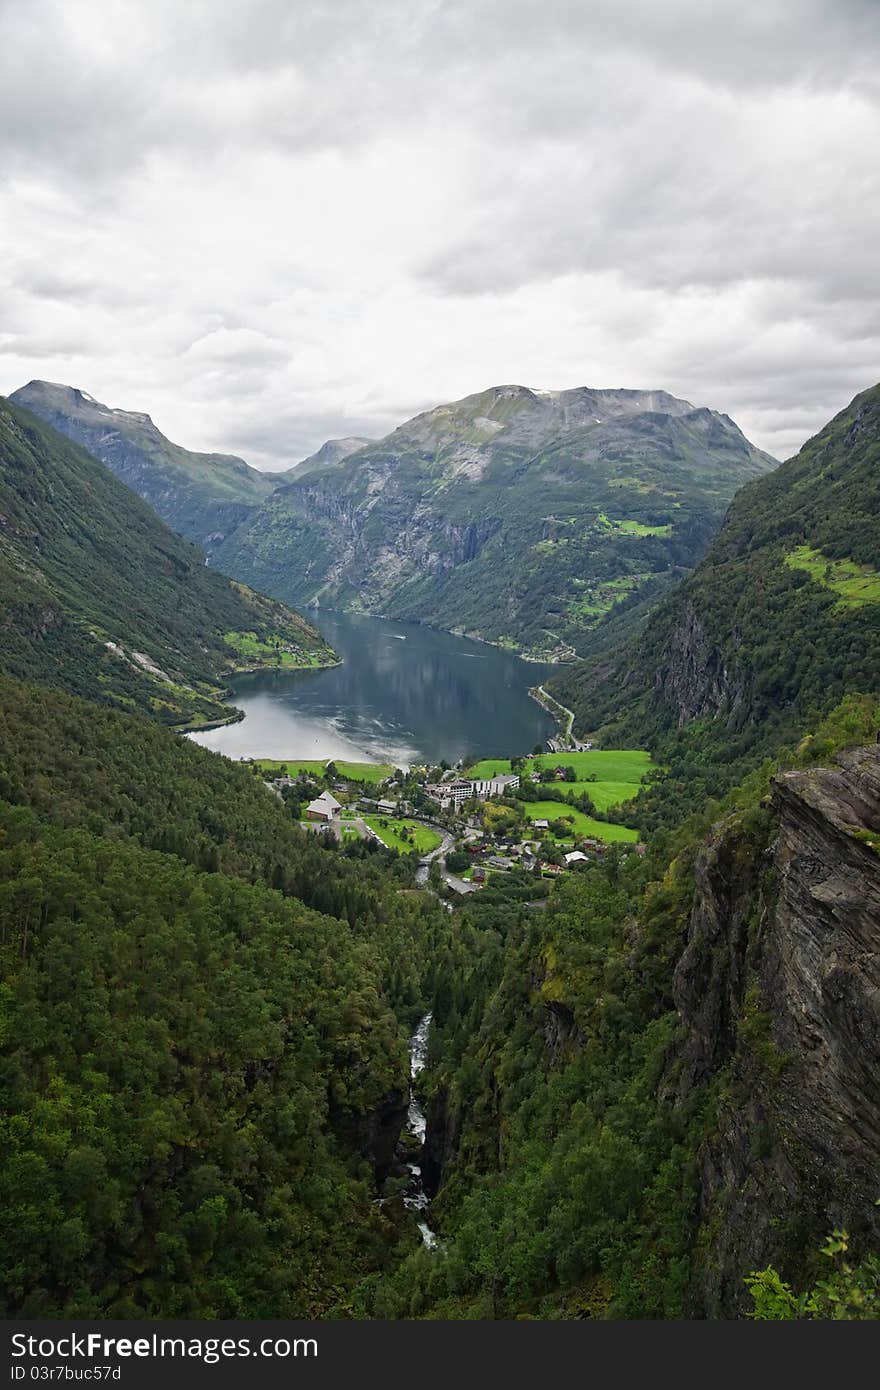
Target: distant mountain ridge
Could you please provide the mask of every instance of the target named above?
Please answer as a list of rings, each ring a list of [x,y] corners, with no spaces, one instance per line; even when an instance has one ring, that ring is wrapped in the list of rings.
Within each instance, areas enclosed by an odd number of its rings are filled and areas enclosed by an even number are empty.
[[[507,384],[422,413],[386,436],[336,461],[316,456],[298,469],[211,554],[217,565],[270,593],[299,604],[348,608],[413,620],[543,655],[569,653],[612,607],[653,598],[695,563],[739,485],[775,467],[775,461],[749,443],[729,417],[658,391],[572,389],[548,392]]]
[[[284,472],[271,475],[280,483],[291,480],[295,474],[310,468],[336,464],[358,450],[367,446],[374,441],[364,437],[342,437],[328,440],[314,453]]]
[[[201,551],[172,532],[140,498],[91,455],[27,411],[0,399],[0,670],[20,678],[33,679],[127,710],[139,709],[167,723],[182,724],[229,718],[229,707],[220,702],[226,677],[237,669],[263,665],[320,665],[334,656],[318,633],[297,614],[206,567]]]
[[[207,552],[243,522],[276,487],[276,479],[251,467],[243,460],[233,455],[196,453],[185,449],[166,438],[147,414],[108,407],[78,388],[35,379],[10,395],[9,400],[35,414],[103,461],[119,479],[145,499],[172,529],[204,546]]]
[[[261,475],[233,456],[192,454],[167,440],[146,415],[109,409],[75,388],[34,381],[13,397],[88,449],[145,498],[171,527],[202,544],[211,564],[286,603],[389,614],[554,659],[589,650],[592,632],[612,613],[624,627],[695,565],[738,487],[774,467],[776,462],[751,444],[729,417],[658,390],[576,388],[554,391],[505,384],[423,412],[378,441],[354,437],[328,441],[315,453],[282,474]]]
[[[861,393],[793,457],[768,476],[753,481],[735,496],[721,530],[693,574],[661,601],[635,639],[624,640],[567,669],[551,682],[552,692],[575,712],[577,729],[621,740],[700,751],[702,767],[715,758],[720,769],[764,746],[769,750],[818,721],[831,705],[851,693],[876,691],[880,681],[880,384]]]

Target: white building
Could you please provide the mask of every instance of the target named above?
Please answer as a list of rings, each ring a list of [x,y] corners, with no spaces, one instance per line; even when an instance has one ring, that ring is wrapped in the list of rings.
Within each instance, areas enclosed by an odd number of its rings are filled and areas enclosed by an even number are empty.
[[[520,786],[520,778],[518,774],[501,774],[489,779],[475,779],[459,778],[437,784],[427,784],[424,791],[444,807],[451,804],[456,810],[469,800],[485,800],[489,797],[501,796]]]
[[[320,796],[310,803],[306,809],[306,817],[310,820],[331,823],[337,813],[341,809],[341,805],[330,792],[324,791]]]
[[[480,799],[484,799],[493,796],[500,796],[519,787],[520,783],[520,778],[518,774],[499,774],[489,779],[473,780],[470,784],[473,789],[471,795]]]

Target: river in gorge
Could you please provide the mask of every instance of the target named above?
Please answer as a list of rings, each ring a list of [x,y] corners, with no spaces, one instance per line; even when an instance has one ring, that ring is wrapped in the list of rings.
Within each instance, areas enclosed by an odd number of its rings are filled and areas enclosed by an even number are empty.
[[[553,720],[528,694],[529,687],[539,684],[553,668],[524,661],[510,652],[414,624],[322,610],[315,620],[342,660],[342,665],[317,671],[267,672],[236,678],[230,701],[245,713],[243,721],[191,736],[199,743],[235,759],[253,757],[381,761],[399,765],[525,753],[554,734]]]
[[[423,1146],[426,1134],[426,1117],[416,1095],[414,1083],[426,1064],[428,1036],[433,1015],[429,1012],[421,1020],[416,1031],[410,1039],[410,1090],[407,1117],[407,1131]],[[406,1207],[415,1212],[418,1226],[425,1247],[432,1250],[438,1246],[437,1237],[429,1223],[430,1202],[424,1188],[420,1162],[412,1161],[407,1164],[410,1175],[409,1191],[404,1199]]]

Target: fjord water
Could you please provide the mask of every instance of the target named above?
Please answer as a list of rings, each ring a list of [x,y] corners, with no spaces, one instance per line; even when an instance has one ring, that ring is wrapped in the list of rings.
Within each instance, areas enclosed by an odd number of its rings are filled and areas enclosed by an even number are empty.
[[[528,688],[541,682],[551,668],[523,660],[504,650],[419,626],[384,619],[320,611],[316,623],[342,659],[342,665],[320,671],[266,672],[238,678],[230,701],[246,713],[242,722],[194,735],[195,740],[232,758],[251,757],[386,761],[397,764],[526,752],[553,733],[553,721],[528,694]]]

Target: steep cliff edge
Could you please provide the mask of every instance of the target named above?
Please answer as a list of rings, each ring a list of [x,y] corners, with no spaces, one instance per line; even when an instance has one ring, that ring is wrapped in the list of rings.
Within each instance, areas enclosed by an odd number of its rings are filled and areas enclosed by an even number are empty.
[[[880,765],[880,745],[841,754],[830,767],[783,773],[773,783],[771,816],[762,828],[739,819],[721,829],[697,861],[694,904],[686,946],[675,973],[674,996],[686,1031],[674,1080],[681,1114],[704,1082],[715,1088],[715,1116],[698,1154],[701,1229],[695,1254],[695,1312],[710,1316],[737,1316],[748,1306],[743,1273],[774,1262],[785,1276],[800,1279],[825,1231],[842,1225],[858,1236],[880,1237],[878,1154],[880,1150]]]

